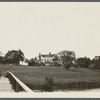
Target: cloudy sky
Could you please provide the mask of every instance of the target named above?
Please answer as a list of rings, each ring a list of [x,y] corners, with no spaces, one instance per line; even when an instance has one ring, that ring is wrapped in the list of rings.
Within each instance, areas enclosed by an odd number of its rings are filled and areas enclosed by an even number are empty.
[[[39,52],[44,53],[52,52],[50,53],[56,53],[63,50],[68,50],[75,51],[77,57],[82,57],[86,56],[92,58],[95,56],[100,55],[100,3],[79,3],[57,2],[50,3],[42,2],[43,3],[35,2],[23,2],[25,3],[19,2],[13,2],[5,3],[1,2],[0,5],[0,52],[1,50],[4,54],[5,53],[9,50],[16,49],[21,49],[24,53],[27,58],[31,58],[37,56]]]

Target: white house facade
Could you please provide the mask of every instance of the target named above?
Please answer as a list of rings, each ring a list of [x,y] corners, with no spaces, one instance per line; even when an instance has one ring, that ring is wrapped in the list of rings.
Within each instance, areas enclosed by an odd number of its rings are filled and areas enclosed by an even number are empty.
[[[22,65],[28,66],[28,63],[24,57],[24,61],[20,61],[19,64]]]
[[[50,64],[51,63],[52,63],[54,58],[56,54],[50,54],[52,53],[46,54],[40,54],[39,52],[39,56],[37,58],[38,60],[44,63],[45,63],[45,65],[49,66]]]

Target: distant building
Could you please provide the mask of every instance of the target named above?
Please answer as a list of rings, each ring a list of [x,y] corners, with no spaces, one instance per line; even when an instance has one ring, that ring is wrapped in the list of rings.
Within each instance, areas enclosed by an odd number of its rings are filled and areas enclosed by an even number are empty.
[[[42,62],[47,66],[50,66],[51,64],[52,62],[53,64],[53,60],[56,54],[51,54],[51,52],[48,53],[50,54],[40,54],[39,52],[39,57],[38,55],[37,59]]]
[[[4,55],[0,50],[0,56],[3,57],[4,57]]]
[[[58,58],[59,59],[55,59],[57,55],[58,54],[51,54],[51,52],[47,53],[49,54],[40,54],[40,52],[37,58],[37,61],[38,59],[40,63],[41,62],[46,66],[61,66],[62,64],[62,60]]]
[[[24,61],[20,61],[20,65],[24,65],[28,66],[28,63]]]
[[[20,61],[19,64],[20,65],[24,65],[28,66],[28,63],[24,57],[24,61]]]

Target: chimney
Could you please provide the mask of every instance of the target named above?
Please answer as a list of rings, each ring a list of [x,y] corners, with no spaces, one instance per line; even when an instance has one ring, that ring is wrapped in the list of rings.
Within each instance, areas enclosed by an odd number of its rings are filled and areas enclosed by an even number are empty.
[[[49,55],[51,55],[51,52],[49,52]]]
[[[39,51],[39,59],[41,62],[41,53]]]

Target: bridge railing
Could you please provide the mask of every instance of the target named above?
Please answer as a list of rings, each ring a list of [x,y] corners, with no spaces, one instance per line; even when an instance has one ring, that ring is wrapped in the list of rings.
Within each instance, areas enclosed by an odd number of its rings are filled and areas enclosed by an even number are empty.
[[[7,76],[9,80],[12,85],[12,87],[15,91],[16,92],[24,91],[27,92],[34,92],[22,82],[13,74],[11,72],[7,71]]]

